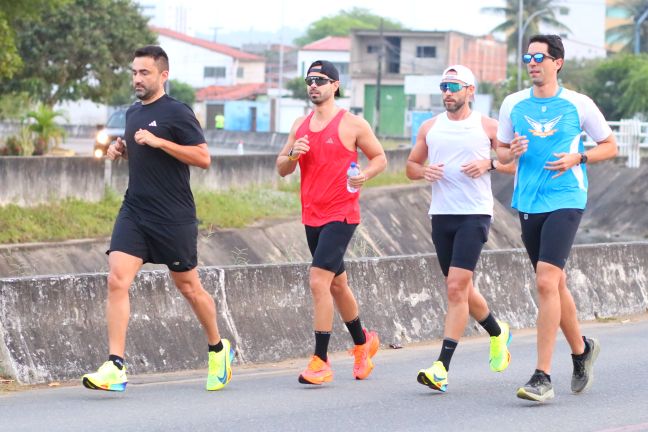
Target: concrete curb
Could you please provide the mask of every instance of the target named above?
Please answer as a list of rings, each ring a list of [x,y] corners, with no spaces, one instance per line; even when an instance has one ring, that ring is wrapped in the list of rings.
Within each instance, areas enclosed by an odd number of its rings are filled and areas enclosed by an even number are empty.
[[[77,378],[105,361],[107,350],[104,310],[106,295],[106,273],[62,276],[0,279],[0,373],[27,384]],[[240,361],[247,363],[270,362],[307,355],[312,351],[311,303],[308,291],[308,263],[205,268],[200,271],[203,284],[218,302],[220,332],[234,342]],[[441,336],[446,307],[443,280],[434,254],[352,260],[348,262],[349,280],[361,306],[361,316],[365,325],[378,331],[383,344],[412,342],[437,339]],[[131,317],[127,347],[127,362],[131,373],[162,372],[206,367],[206,341],[197,320],[164,271],[145,271],[140,274],[131,290]],[[648,307],[648,242],[633,243],[578,246],[573,250],[568,269],[569,286],[578,306],[580,320],[644,313]],[[476,274],[475,283],[498,318],[508,321],[513,328],[531,327],[535,324],[536,310],[533,272],[524,250],[484,251]],[[331,350],[343,350],[351,345],[340,319],[336,319]],[[479,331],[472,321],[466,333],[473,334]]]

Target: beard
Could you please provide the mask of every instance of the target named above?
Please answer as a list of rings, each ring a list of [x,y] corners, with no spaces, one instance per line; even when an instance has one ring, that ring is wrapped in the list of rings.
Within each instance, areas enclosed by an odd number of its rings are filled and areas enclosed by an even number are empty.
[[[445,102],[444,100],[444,105],[447,111],[451,113],[454,113],[460,110],[465,104],[465,100],[459,100],[455,102]]]
[[[148,89],[144,87],[140,87],[140,88],[135,89],[134,93],[137,98],[141,100],[146,100],[150,98],[153,94],[152,90]]]

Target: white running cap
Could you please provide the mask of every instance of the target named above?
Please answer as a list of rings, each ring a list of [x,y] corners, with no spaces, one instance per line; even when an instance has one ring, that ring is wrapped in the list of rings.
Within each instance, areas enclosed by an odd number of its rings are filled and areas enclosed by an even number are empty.
[[[442,82],[450,80],[456,80],[461,81],[470,86],[475,86],[475,77],[470,69],[462,65],[452,65],[444,70],[441,81]],[[457,73],[449,73],[452,71]]]

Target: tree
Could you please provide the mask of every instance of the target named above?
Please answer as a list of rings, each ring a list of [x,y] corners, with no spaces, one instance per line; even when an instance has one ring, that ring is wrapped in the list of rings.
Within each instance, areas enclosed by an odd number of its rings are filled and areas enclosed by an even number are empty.
[[[638,114],[648,114],[648,81],[646,77],[648,73],[648,56],[644,55],[637,56],[625,54],[606,59],[594,69],[592,79],[587,81],[584,86],[584,92],[596,102],[607,120],[619,120],[625,118],[631,118]]]
[[[194,88],[190,85],[186,83],[173,79],[169,80],[168,87],[168,95],[192,107],[195,102],[195,92]]]
[[[293,98],[307,100],[308,98],[308,94],[306,85],[304,81],[304,78],[300,77],[296,77],[287,81],[285,84],[285,88],[291,91]]]
[[[555,15],[559,12],[569,11],[556,0],[524,0],[523,9],[523,24],[532,14],[539,13],[529,23],[524,35],[523,36],[523,47],[528,46],[528,39],[527,35],[539,34],[539,23],[549,25],[557,31],[570,32],[569,28],[560,22]],[[497,33],[501,32],[505,34],[507,39],[508,52],[517,55],[519,20],[519,0],[506,0],[506,5],[503,7],[483,7],[480,12],[490,13],[503,16],[505,20],[500,24],[491,30],[491,33]]]
[[[50,106],[60,101],[85,98],[104,103],[121,83],[120,71],[128,67],[134,50],[143,45],[154,43],[156,38],[148,28],[147,20],[130,0],[72,0],[62,6],[43,15],[41,20],[47,25],[35,25],[32,18],[18,20],[15,27],[18,50],[24,64],[23,69],[10,81],[0,85],[0,93],[15,91],[26,91],[35,98]]]
[[[623,20],[621,23],[608,29],[606,33],[606,40],[607,44],[613,46],[620,45],[623,52],[634,52],[635,28],[635,23],[648,8],[648,0],[621,0],[609,7],[609,13],[613,14],[615,18],[619,18]],[[640,41],[648,41],[648,19],[642,23],[640,30]],[[648,44],[644,43],[640,45],[641,52],[648,52]]]
[[[62,5],[70,0],[0,0],[0,79],[5,79],[10,78],[22,68],[23,62],[16,47],[14,22],[22,18],[29,18],[35,23],[39,23],[39,17],[44,13]]]
[[[65,134],[65,129],[56,122],[56,118],[60,117],[64,118],[64,112],[55,110],[45,104],[41,104],[36,110],[28,112],[26,118],[34,121],[28,125],[28,129],[35,133],[37,137],[35,154],[45,154],[49,149],[51,142],[54,142],[54,147],[57,148]]]
[[[402,29],[403,27],[399,22],[384,18],[371,13],[369,9],[355,7],[347,11],[343,10],[334,15],[324,17],[310,24],[305,35],[296,39],[294,43],[300,46],[316,41],[328,36],[349,36],[352,29],[380,29],[381,19],[383,22],[383,28],[387,30]]]

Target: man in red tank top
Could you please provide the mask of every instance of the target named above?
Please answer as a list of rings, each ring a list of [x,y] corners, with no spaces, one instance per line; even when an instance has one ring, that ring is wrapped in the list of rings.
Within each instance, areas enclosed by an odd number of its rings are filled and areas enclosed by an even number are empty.
[[[307,72],[306,83],[310,100],[315,106],[309,116],[302,116],[294,122],[286,144],[278,156],[276,163],[278,173],[283,177],[294,172],[299,163],[301,175],[302,220],[305,226],[308,245],[313,257],[309,281],[314,308],[315,351],[307,367],[299,376],[299,383],[317,385],[333,380],[333,374],[327,355],[328,345],[332,329],[335,304],[355,343],[353,376],[357,379],[366,379],[373,369],[372,358],[378,349],[379,341],[377,334],[362,328],[357,302],[348,284],[343,258],[354,231],[360,221],[359,196],[358,190],[368,180],[384,170],[387,163],[383,149],[366,120],[347,112],[336,105],[334,97],[339,95],[339,73],[331,61],[319,60],[312,63]],[[368,165],[357,174],[347,178],[347,171],[352,163],[357,163],[357,148],[362,150],[369,161]]]

